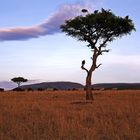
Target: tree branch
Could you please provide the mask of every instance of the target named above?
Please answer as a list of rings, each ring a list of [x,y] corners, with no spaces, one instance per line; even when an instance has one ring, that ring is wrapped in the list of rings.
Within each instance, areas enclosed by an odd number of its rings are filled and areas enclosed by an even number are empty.
[[[98,64],[100,65],[96,66],[96,68],[98,68],[103,64]]]
[[[110,39],[111,35],[104,40],[106,41],[102,41],[104,42],[99,46],[99,51],[101,51],[101,48],[105,46],[105,45]]]
[[[89,42],[89,46],[91,46],[91,49],[94,49],[98,51],[97,46],[96,48],[95,43],[91,40],[93,39],[88,38],[87,41]]]
[[[111,50],[109,49],[105,50],[100,50],[98,53],[98,55],[102,55],[102,53],[107,52],[109,52]]]
[[[94,43],[95,45],[98,41],[101,35],[102,31],[102,30],[98,32],[96,32],[96,38]]]
[[[105,52],[109,52],[111,50],[109,49],[107,50],[102,50],[101,53]]]

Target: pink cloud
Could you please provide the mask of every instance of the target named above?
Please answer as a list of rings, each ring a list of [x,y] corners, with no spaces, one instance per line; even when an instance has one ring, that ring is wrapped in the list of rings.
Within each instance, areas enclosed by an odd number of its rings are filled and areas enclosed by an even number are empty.
[[[37,37],[53,34],[60,32],[60,25],[64,23],[65,20],[69,19],[81,14],[81,9],[86,7],[79,4],[66,4],[68,5],[63,5],[59,10],[54,13],[44,22],[37,25],[34,25],[30,27],[18,27],[12,28],[0,29],[0,41],[20,40],[27,40],[33,38],[39,38]]]

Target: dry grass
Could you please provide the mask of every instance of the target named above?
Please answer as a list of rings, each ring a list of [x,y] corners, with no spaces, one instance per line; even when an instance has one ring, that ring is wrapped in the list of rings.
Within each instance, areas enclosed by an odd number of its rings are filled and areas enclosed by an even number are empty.
[[[0,140],[140,140],[140,91],[95,91],[95,99],[92,103],[90,102],[86,102],[84,99],[83,91],[45,91],[41,92],[8,92],[0,93]]]

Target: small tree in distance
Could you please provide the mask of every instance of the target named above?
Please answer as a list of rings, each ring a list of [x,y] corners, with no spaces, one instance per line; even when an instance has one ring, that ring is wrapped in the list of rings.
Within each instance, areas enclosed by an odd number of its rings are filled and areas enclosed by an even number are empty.
[[[10,80],[16,83],[17,83],[18,87],[19,88],[22,82],[27,82],[29,80],[22,78],[24,77],[17,77],[13,78]]]
[[[92,62],[91,66],[89,69],[85,68],[85,64],[86,62],[84,59],[82,62],[81,68],[86,71],[87,75],[86,80],[86,99],[89,100],[93,100],[92,89],[91,84],[91,80],[93,71],[94,71],[101,66],[101,64],[97,64],[97,58],[101,55],[106,52],[109,52],[109,49],[106,48],[107,44],[112,41],[123,36],[124,35],[130,34],[135,29],[134,25],[129,17],[130,16],[123,17],[125,18],[117,16],[110,11],[111,10],[106,10],[102,8],[101,11],[96,10],[92,13],[90,14],[87,9],[82,9],[82,11],[84,14],[84,16],[78,16],[72,19],[65,21],[65,22],[61,27],[62,32],[65,32],[66,34],[67,35],[76,38],[80,41],[84,41],[88,43],[88,45],[87,45],[91,50],[93,53],[92,58],[91,56]]]

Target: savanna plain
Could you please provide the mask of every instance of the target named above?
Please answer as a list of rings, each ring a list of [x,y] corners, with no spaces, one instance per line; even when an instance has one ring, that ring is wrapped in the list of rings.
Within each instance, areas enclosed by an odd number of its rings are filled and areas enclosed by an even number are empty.
[[[93,91],[94,95],[94,100],[91,102],[85,100],[85,91],[26,91],[22,92],[10,91],[1,92],[0,95],[0,140],[140,140],[140,90],[121,90],[123,91],[115,90],[109,90],[105,91]]]

